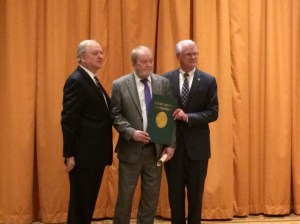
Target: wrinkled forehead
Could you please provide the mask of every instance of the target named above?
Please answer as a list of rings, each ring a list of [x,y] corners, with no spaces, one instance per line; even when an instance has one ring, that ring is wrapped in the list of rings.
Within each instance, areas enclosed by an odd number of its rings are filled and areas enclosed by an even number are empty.
[[[85,50],[86,52],[90,52],[93,51],[98,50],[102,51],[102,48],[100,44],[96,42],[92,42],[88,45],[87,45]]]
[[[152,59],[153,55],[152,57],[152,52],[150,50],[146,49],[141,51],[140,51],[137,56],[138,61],[139,60],[146,59]]]

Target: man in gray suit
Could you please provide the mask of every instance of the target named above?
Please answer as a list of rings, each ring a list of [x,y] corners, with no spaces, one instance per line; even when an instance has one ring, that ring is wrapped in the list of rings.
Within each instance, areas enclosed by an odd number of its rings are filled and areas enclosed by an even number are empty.
[[[152,94],[171,95],[171,92],[168,80],[153,73],[153,58],[151,50],[144,46],[138,46],[131,52],[131,59],[134,72],[126,75],[114,81],[112,88],[112,96],[111,100],[113,124],[115,128],[119,133],[119,138],[116,149],[119,161],[119,178],[118,193],[113,224],[129,224],[133,197],[139,177],[141,176],[141,195],[137,217],[137,223],[150,224],[154,222],[158,201],[162,172],[162,168],[156,165],[157,159],[163,154],[167,154],[167,160],[171,159],[174,153],[175,141],[175,136],[173,142],[170,146],[165,146],[152,143],[148,133],[146,132],[147,128],[147,109],[148,111],[147,89],[150,98]]]

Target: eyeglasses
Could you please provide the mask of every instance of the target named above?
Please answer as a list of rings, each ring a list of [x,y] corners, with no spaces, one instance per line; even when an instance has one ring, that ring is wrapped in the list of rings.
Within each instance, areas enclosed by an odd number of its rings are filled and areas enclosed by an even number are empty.
[[[189,57],[194,57],[198,56],[198,52],[195,52],[191,53],[187,53],[183,54],[184,56]]]

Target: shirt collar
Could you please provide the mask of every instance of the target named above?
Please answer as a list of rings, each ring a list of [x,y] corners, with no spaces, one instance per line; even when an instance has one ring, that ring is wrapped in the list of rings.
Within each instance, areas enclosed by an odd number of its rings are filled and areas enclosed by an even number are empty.
[[[188,80],[192,80],[195,72],[196,70],[196,68],[192,69],[189,73],[188,71],[189,77],[188,75]],[[184,78],[184,74],[187,72],[184,72],[180,67],[179,71],[180,75],[180,80],[183,80]]]
[[[138,76],[137,75],[134,71],[134,76],[137,83],[139,83],[142,79]],[[149,75],[147,79],[148,79],[149,83],[151,83],[151,75]]]
[[[86,68],[81,65],[78,65],[87,72],[90,77],[94,80],[94,78],[96,75]]]
[[[188,73],[190,77],[194,75],[196,68],[193,68],[192,70],[188,72]],[[180,67],[179,71],[182,76],[187,72],[184,72]]]

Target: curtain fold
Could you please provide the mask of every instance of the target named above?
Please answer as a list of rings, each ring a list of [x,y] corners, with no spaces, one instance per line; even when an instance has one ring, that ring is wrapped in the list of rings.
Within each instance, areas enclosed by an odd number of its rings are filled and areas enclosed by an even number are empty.
[[[248,18],[249,18],[247,1],[237,1],[231,0],[229,3],[230,12],[229,16],[230,36],[231,68],[231,72],[233,87],[233,111],[233,153],[234,187],[234,214],[241,216],[245,216],[249,214],[249,194],[244,192],[249,192],[249,162],[248,158],[249,154],[249,78],[249,63],[248,59],[249,51],[249,41],[248,36],[249,32],[248,27]]]
[[[1,4],[3,8],[1,10],[5,16],[1,29],[1,34],[4,41],[1,50],[3,57],[1,63],[1,89],[0,100],[2,105],[0,111],[1,119],[0,140],[0,168],[0,206],[1,222],[12,223],[29,222],[35,218],[36,195],[33,191],[36,182],[34,169],[35,145],[35,127],[36,123],[35,119],[36,97],[36,64],[37,52],[36,41],[37,31],[36,27],[37,21],[37,1],[32,1],[30,7],[24,2],[15,3],[15,1],[8,1]]]
[[[265,136],[264,140],[265,144],[264,149],[264,167],[263,174],[264,176],[262,193],[264,194],[263,207],[263,212],[267,214],[286,214],[290,212],[291,206],[290,189],[291,177],[291,116],[286,116],[282,120],[279,115],[291,114],[291,75],[282,75],[291,73],[291,1],[267,1],[266,16],[266,41],[265,84],[264,93],[266,98],[264,106],[265,110],[264,126]]]
[[[292,192],[291,192],[293,204],[293,209],[298,215],[300,212],[300,176],[299,172],[300,168],[300,115],[300,90],[299,86],[300,78],[299,74],[300,74],[300,37],[300,1],[293,0],[291,6],[292,16],[292,32],[291,30],[292,40],[291,42],[292,46],[291,62],[292,70],[292,137],[292,141],[291,168],[292,188]]]
[[[198,45],[199,55],[198,68],[217,77],[220,112],[219,119],[210,125],[211,133],[212,159],[210,159],[203,200],[203,219],[230,219],[234,216],[246,216],[250,214],[284,215],[293,212],[300,215],[300,116],[300,77],[300,2],[296,0],[263,1],[257,0],[234,1],[178,0],[50,0],[0,0],[0,67],[1,71],[0,82],[0,178],[0,223],[27,223],[38,220],[49,223],[66,222],[69,193],[68,175],[64,170],[62,154],[62,137],[60,123],[63,87],[67,77],[77,66],[76,49],[79,42],[85,39],[95,39],[103,45],[105,57],[104,67],[97,75],[110,95],[113,80],[132,71],[130,56],[131,50],[138,45],[146,45],[152,49],[155,57],[155,73],[162,74],[179,66],[175,56],[175,44],[182,39],[193,39]],[[118,185],[118,161],[114,152],[113,166],[106,167],[94,215],[94,218],[113,217]],[[170,218],[166,177],[163,175],[157,215]],[[136,218],[140,189],[138,185],[133,202],[131,217]],[[114,129],[114,146],[119,137]]]

